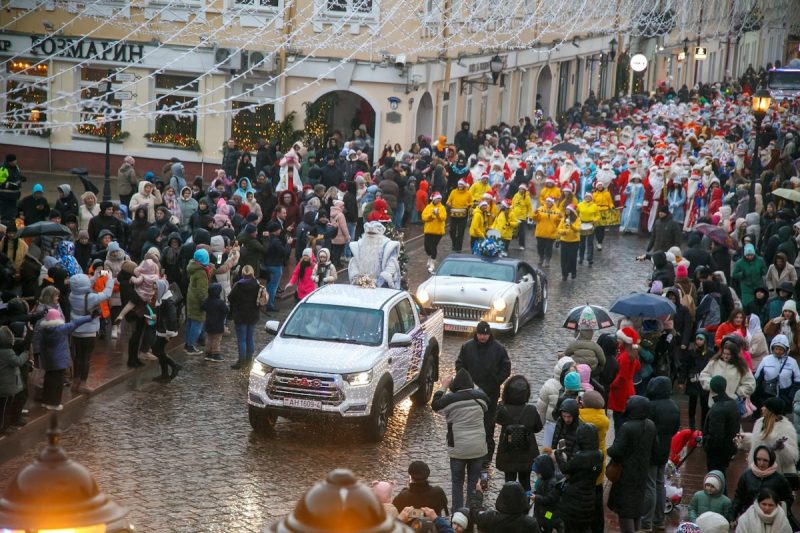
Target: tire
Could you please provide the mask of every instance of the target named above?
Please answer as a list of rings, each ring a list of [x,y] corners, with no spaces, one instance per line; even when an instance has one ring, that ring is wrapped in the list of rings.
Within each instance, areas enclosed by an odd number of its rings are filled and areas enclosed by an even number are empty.
[[[435,364],[436,356],[431,353],[426,355],[418,380],[419,384],[419,388],[410,398],[415,406],[423,406],[428,404],[432,396],[435,383]]]
[[[548,287],[546,281],[543,286],[542,301],[540,308],[541,310],[539,316],[544,317],[546,313],[548,305]]]
[[[519,308],[519,302],[515,301],[514,307],[509,321],[513,324],[512,328],[509,332],[510,335],[513,336],[517,334],[519,330],[520,325]]]
[[[392,402],[392,396],[387,386],[382,386],[375,395],[372,405],[371,413],[366,423],[365,431],[366,439],[370,442],[381,442],[385,435],[392,412],[393,407]]]
[[[274,427],[277,421],[277,416],[271,413],[266,409],[256,407],[252,405],[248,405],[248,414],[249,422],[254,431],[261,434],[269,434],[274,431]]]

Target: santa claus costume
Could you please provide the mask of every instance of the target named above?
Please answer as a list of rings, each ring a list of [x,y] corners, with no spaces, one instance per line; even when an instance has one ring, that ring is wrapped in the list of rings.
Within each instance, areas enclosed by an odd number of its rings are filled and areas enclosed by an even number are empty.
[[[570,187],[574,193],[580,188],[580,174],[578,169],[574,162],[571,158],[568,158],[556,169],[555,176],[556,181],[560,188]]]
[[[651,232],[657,216],[658,208],[665,203],[666,197],[666,190],[663,170],[657,167],[652,167],[645,181],[646,197],[646,205],[642,215],[647,214],[646,223],[646,231]]]
[[[280,161],[279,180],[275,190],[278,192],[289,190],[298,192],[302,190],[302,182],[300,176],[300,162],[297,153],[291,148]]]

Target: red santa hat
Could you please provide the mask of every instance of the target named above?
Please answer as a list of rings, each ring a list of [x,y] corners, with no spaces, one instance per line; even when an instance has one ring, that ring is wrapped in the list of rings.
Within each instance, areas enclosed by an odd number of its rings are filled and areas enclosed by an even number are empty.
[[[431,199],[432,201],[437,200],[442,200],[442,196],[439,192],[435,192],[431,197]]]
[[[626,344],[632,345],[633,349],[638,349],[639,335],[633,328],[629,327],[624,327],[616,332],[616,338]]]
[[[485,200],[490,201],[495,201],[495,199],[494,195],[489,192],[485,192],[487,193],[484,193],[482,198]]]
[[[508,209],[512,206],[511,202],[509,199],[505,199],[497,205],[499,206],[497,207]]]
[[[527,185],[523,184],[520,184],[518,188],[519,191],[527,191],[528,189]]]
[[[462,186],[467,188],[468,184],[465,180],[462,179],[459,179],[457,184],[460,188]]]

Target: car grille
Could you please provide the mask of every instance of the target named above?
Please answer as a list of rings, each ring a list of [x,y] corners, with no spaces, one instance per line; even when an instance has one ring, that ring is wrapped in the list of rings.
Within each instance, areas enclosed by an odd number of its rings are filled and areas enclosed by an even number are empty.
[[[445,318],[453,319],[479,321],[485,319],[483,318],[491,312],[486,309],[481,309],[452,305],[437,305],[436,308],[442,310]]]
[[[288,398],[315,400],[320,400],[323,404],[335,406],[340,404],[344,400],[344,396],[334,377],[294,371],[286,371],[276,370],[273,374],[267,386],[267,391],[270,397],[278,400]]]

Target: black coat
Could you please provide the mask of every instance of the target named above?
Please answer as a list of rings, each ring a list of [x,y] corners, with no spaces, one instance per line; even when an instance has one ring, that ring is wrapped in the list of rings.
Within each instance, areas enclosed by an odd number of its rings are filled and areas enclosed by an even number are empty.
[[[651,277],[653,281],[661,281],[664,288],[673,286],[675,281],[675,272],[674,265],[667,260],[665,252],[657,252],[652,256],[653,264],[655,269]]]
[[[241,233],[238,238],[240,245],[240,258],[238,264],[242,269],[245,265],[249,265],[254,269],[254,273],[258,276],[261,264],[266,257],[267,249],[253,234]]]
[[[510,376],[511,364],[507,351],[503,345],[490,336],[489,340],[485,343],[479,343],[476,338],[466,342],[461,347],[460,352],[455,364],[456,370],[464,368],[469,372],[475,384],[481,388],[495,404],[500,396],[500,386]]]
[[[61,213],[63,219],[66,215],[71,214],[77,216],[79,209],[79,205],[74,193],[71,191],[63,198],[58,199],[55,204],[55,209]]]
[[[501,489],[496,500],[495,509],[476,513],[473,521],[480,531],[496,533],[539,533],[540,529],[534,518],[528,516],[529,504],[521,485],[515,482],[507,482]]]
[[[560,470],[567,478],[560,501],[560,509],[562,517],[569,516],[570,523],[576,525],[590,525],[594,519],[594,502],[596,481],[602,469],[603,463],[603,455],[599,448],[599,439],[597,430],[592,424],[582,424],[577,431],[575,453],[571,459],[564,454],[557,451],[555,455]]]
[[[234,284],[228,297],[231,310],[231,317],[235,324],[256,324],[259,319],[258,293],[260,289],[258,281],[254,278],[244,277]]]
[[[229,309],[225,301],[221,298],[222,288],[220,284],[216,283],[211,283],[208,289],[208,296],[202,304],[201,308],[205,313],[205,331],[209,334],[220,334],[224,333],[225,323]]]
[[[555,466],[549,455],[541,455],[534,460],[537,472],[542,480],[533,492],[535,495],[535,501],[534,512],[537,522],[548,531],[552,530],[552,525],[559,523],[561,516],[559,503],[561,499],[562,491],[562,484],[555,478]],[[546,529],[549,525],[551,529]]]
[[[698,244],[689,248],[682,257],[691,263],[688,268],[688,274],[690,278],[693,278],[696,269],[701,266],[712,268],[713,262],[710,253],[702,248],[698,241]]]
[[[539,455],[539,451],[535,434],[542,430],[543,425],[537,410],[534,405],[528,403],[530,396],[530,385],[523,376],[513,376],[504,386],[502,402],[497,408],[496,422],[501,428],[497,450],[496,465],[498,469],[504,472],[514,472],[529,471],[535,458]],[[512,424],[520,424],[527,427],[529,448],[525,450],[511,450],[508,442],[507,427]]]
[[[657,217],[654,223],[650,240],[647,247],[648,252],[652,251],[656,252],[658,251],[665,252],[670,248],[674,246],[680,246],[682,238],[682,225],[674,220],[670,214],[663,217]]]
[[[403,488],[391,503],[399,510],[409,506],[416,508],[428,507],[436,511],[438,515],[445,516],[449,514],[447,497],[443,489],[438,486],[432,486],[426,481],[422,482],[410,482],[408,487]]]
[[[680,430],[680,412],[678,406],[671,398],[672,389],[670,377],[662,376],[657,376],[648,383],[647,396],[650,401],[648,418],[656,425],[658,443],[656,451],[652,454],[650,465],[664,466],[669,458],[672,437]]]
[[[742,514],[754,503],[761,489],[769,489],[775,492],[779,498],[781,502],[786,502],[788,509],[791,509],[794,499],[793,493],[788,482],[781,473],[776,472],[764,478],[760,478],[753,473],[751,469],[747,469],[742,473],[737,484],[731,507],[731,515],[728,520],[735,519]]]
[[[735,400],[729,397],[724,393],[713,398],[715,402],[709,410],[703,429],[703,446],[707,456],[712,454],[729,458],[738,451],[734,439],[739,430],[740,424],[740,416],[738,404]]]
[[[552,443],[545,443],[545,445],[550,445],[554,450],[558,445],[559,441],[563,439],[565,442],[564,450],[568,458],[573,456],[575,452],[577,432],[582,423],[579,418],[579,405],[576,399],[570,398],[566,398],[558,405],[554,411],[554,417],[556,420],[556,425],[554,430]],[[566,411],[572,415],[573,420],[570,425],[565,424],[563,419],[560,415],[561,411]]]
[[[643,515],[645,486],[647,478],[645,474],[651,464],[651,458],[657,452],[658,442],[656,425],[648,418],[649,410],[649,400],[640,396],[631,396],[626,404],[625,421],[617,434],[613,444],[607,451],[608,456],[615,461],[622,463],[622,472],[618,481],[612,484],[607,504],[609,509],[616,513],[622,518],[637,518]]]

